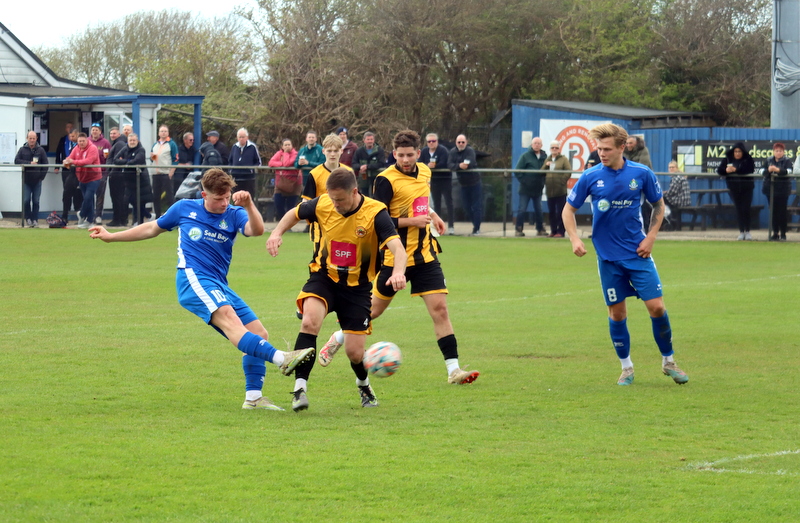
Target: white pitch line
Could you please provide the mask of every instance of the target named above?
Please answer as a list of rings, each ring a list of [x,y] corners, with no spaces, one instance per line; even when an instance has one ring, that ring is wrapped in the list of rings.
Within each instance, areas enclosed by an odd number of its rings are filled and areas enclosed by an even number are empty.
[[[730,469],[718,466],[722,464],[737,462],[761,458],[778,457],[786,455],[795,455],[800,454],[800,449],[794,450],[787,450],[770,453],[744,455],[727,458],[722,458],[716,461],[695,463],[687,465],[689,469],[702,472],[729,473],[737,473],[763,475],[800,476],[800,473],[790,472],[780,469],[773,472],[758,471],[750,469]]]

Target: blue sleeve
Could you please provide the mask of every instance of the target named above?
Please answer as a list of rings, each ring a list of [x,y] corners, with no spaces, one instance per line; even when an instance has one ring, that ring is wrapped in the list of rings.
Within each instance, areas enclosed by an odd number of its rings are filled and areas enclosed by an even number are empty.
[[[655,203],[663,197],[661,188],[656,176],[651,169],[646,169],[645,182],[643,190],[647,201],[651,203]]]
[[[583,204],[588,196],[588,188],[590,184],[587,180],[588,178],[585,173],[581,175],[568,196],[567,202],[572,206],[579,209]]]
[[[192,200],[178,200],[159,218],[157,220],[157,225],[162,229],[170,231],[174,230],[175,228],[179,226],[181,215],[182,215],[181,210],[185,204]]]
[[[178,154],[179,154],[177,146],[173,140],[170,140],[170,149],[171,153],[172,165],[177,165],[178,163]]]
[[[233,206],[233,209],[235,209],[235,213],[234,218],[235,228],[238,232],[244,236],[247,236],[244,231],[246,225],[249,221],[249,216],[246,210],[242,207],[237,206]]]

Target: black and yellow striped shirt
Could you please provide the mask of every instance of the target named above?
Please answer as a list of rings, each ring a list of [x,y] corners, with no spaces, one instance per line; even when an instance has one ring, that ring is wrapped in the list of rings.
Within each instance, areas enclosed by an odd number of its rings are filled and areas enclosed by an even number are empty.
[[[328,192],[327,191],[326,184],[331,172],[324,163],[319,165],[310,171],[310,175],[302,192],[302,198],[305,200],[310,200]],[[352,171],[352,168],[346,165],[340,163],[339,167]]]
[[[407,218],[429,214],[429,203],[431,171],[425,164],[417,163],[414,172],[410,175],[402,173],[394,164],[376,176],[374,188],[374,198],[386,205],[408,255],[408,261],[407,266],[414,266],[438,260],[437,253],[441,251],[437,241],[430,235],[430,224],[423,228],[413,227],[397,227],[398,218]],[[384,262],[388,266],[393,266],[394,258],[390,252],[386,252]]]
[[[345,215],[338,213],[335,209],[332,201],[326,193],[317,198],[305,201],[296,208],[296,218],[310,221],[320,232],[314,247],[313,257],[309,267],[311,272],[323,272],[336,283],[352,287],[363,286],[370,286],[381,266],[380,250],[385,248],[387,241],[399,237],[384,204],[370,198],[362,196],[362,200],[356,209]]]

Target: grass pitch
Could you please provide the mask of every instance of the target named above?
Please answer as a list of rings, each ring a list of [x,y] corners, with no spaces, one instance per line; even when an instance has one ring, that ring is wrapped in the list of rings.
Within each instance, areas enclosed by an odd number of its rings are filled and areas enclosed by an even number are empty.
[[[405,363],[394,377],[372,381],[381,407],[363,410],[345,356],[311,374],[308,412],[242,411],[244,390],[239,351],[177,304],[174,291],[175,233],[139,243],[107,244],[89,240],[84,230],[0,230],[0,281],[3,291],[0,337],[0,521],[570,521],[795,521],[800,513],[800,466],[797,307],[800,284],[800,248],[797,244],[658,241],[654,250],[673,327],[676,360],[691,378],[683,387],[663,376],[645,307],[629,299],[629,325],[637,380],[632,387],[616,387],[620,367],[611,345],[592,249],[583,260],[573,256],[566,240],[444,237],[441,257],[450,290],[449,304],[463,364],[482,371],[481,379],[469,386],[450,386],[422,300],[401,294],[377,323],[371,341],[392,340],[402,348]],[[276,260],[266,255],[263,238],[238,240],[229,277],[231,285],[260,316],[276,346],[293,345],[299,323],[294,317],[294,299],[306,276],[310,247],[305,234],[290,234]],[[289,410],[293,381],[269,365],[263,393]],[[329,316],[320,335],[320,347],[336,324]]]

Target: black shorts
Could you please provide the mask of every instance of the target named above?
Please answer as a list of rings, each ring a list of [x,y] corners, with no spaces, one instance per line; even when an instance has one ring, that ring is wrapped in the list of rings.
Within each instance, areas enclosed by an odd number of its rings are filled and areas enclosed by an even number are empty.
[[[350,287],[335,283],[326,275],[316,272],[311,274],[297,298],[298,311],[303,312],[303,300],[308,297],[315,297],[321,299],[326,305],[327,313],[336,312],[340,326],[344,332],[356,334],[371,334],[371,299],[370,286]]]
[[[405,273],[407,281],[410,285],[411,293],[412,296],[422,296],[427,294],[448,293],[445,282],[444,274],[438,261],[433,261],[425,264],[407,267]],[[392,276],[393,267],[383,266],[380,271],[374,285],[373,292],[377,297],[385,299],[390,299],[397,293],[391,286],[386,284],[387,280]]]

